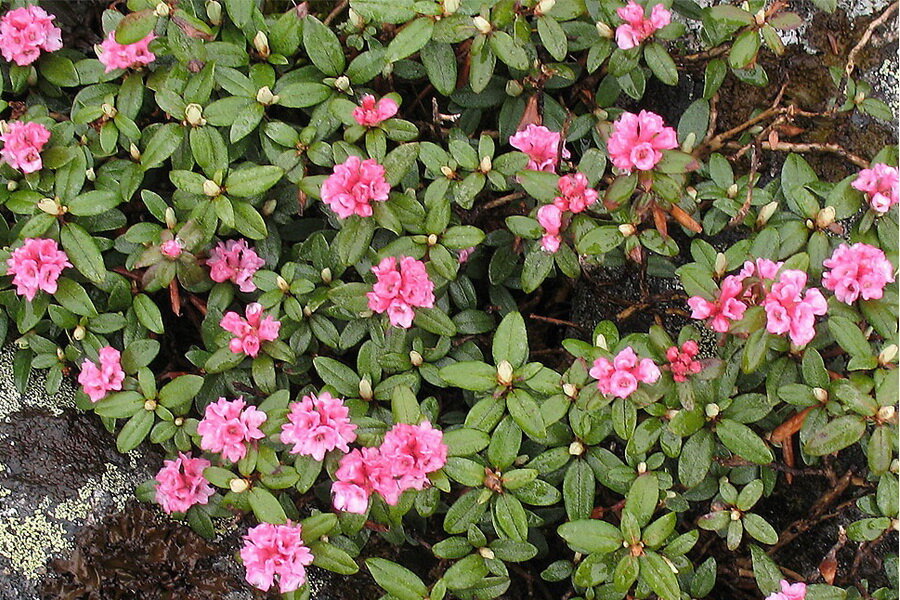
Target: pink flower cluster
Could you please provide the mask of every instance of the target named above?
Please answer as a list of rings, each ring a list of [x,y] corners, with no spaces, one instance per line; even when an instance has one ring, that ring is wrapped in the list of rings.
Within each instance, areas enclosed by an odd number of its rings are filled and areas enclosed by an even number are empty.
[[[893,267],[882,250],[865,243],[855,243],[851,246],[842,243],[823,264],[828,270],[823,274],[822,283],[825,288],[833,291],[838,300],[847,304],[851,304],[861,297],[866,300],[882,299],[884,287],[894,280]]]
[[[799,582],[791,584],[785,580],[781,580],[780,583],[781,591],[773,593],[766,597],[766,600],[805,600],[807,591],[805,583]]]
[[[97,402],[106,396],[108,392],[121,390],[125,375],[121,365],[121,353],[111,346],[105,346],[98,351],[99,366],[86,358],[82,363],[78,379],[79,383],[92,402]]]
[[[815,316],[827,314],[827,303],[817,288],[805,289],[807,281],[807,273],[797,270],[786,270],[781,273],[762,303],[767,316],[767,332],[775,334],[788,334],[793,345],[802,346],[810,342],[815,334]]]
[[[630,396],[637,388],[639,383],[654,384],[659,378],[661,373],[658,366],[649,358],[639,359],[631,347],[626,347],[615,356],[612,361],[604,357],[597,358],[589,372],[591,376],[598,380],[598,387],[603,394],[623,398]]]
[[[210,268],[210,276],[213,281],[222,282],[230,280],[243,292],[251,292],[257,289],[252,276],[265,264],[263,259],[258,256],[254,249],[249,247],[246,239],[222,241],[211,252],[207,264]]]
[[[688,340],[682,344],[680,349],[676,346],[672,346],[667,349],[666,357],[669,362],[669,368],[676,382],[685,382],[690,375],[699,373],[703,368],[700,362],[695,359],[699,351],[698,343],[693,340]]]
[[[554,204],[548,204],[540,207],[537,212],[537,220],[544,230],[544,234],[541,241],[541,246],[544,251],[551,253],[557,252],[561,243],[561,236],[563,211]]]
[[[278,576],[279,591],[284,594],[299,589],[306,581],[305,567],[313,562],[314,556],[302,540],[302,528],[300,524],[292,524],[276,525],[268,523],[262,523],[250,529],[244,537],[244,545],[239,553],[245,566],[247,582],[260,590],[267,591],[273,586],[275,577]]]
[[[613,126],[613,131],[607,142],[608,153],[615,167],[629,173],[634,169],[645,171],[653,169],[662,158],[662,151],[677,148],[677,137],[674,129],[665,125],[662,117],[650,111],[642,110],[638,115],[628,112],[623,113]]]
[[[162,255],[173,260],[178,258],[182,253],[183,249],[181,240],[176,239],[172,239],[161,242],[160,246],[160,251]]]
[[[900,175],[897,168],[879,163],[870,168],[861,171],[851,185],[866,194],[871,207],[877,214],[886,214],[893,205],[900,203]]]
[[[26,238],[22,246],[15,249],[7,260],[7,274],[14,276],[12,282],[16,287],[16,293],[31,301],[40,290],[52,294],[57,291],[59,275],[67,267],[72,267],[65,252],[60,250],[55,240],[43,238]]]
[[[636,47],[660,29],[670,24],[671,20],[671,12],[662,4],[654,5],[649,18],[645,17],[645,8],[633,0],[629,0],[627,6],[616,9],[617,14],[625,23],[616,28],[615,36],[617,44],[620,49],[626,50]]]
[[[343,457],[336,472],[337,481],[332,486],[334,507],[338,510],[360,514],[365,513],[371,493],[379,493],[389,505],[396,505],[402,493],[410,489],[423,490],[428,484],[428,474],[441,469],[447,461],[447,447],[443,442],[442,431],[433,428],[427,421],[418,425],[396,424],[386,435],[380,447],[355,449]]]
[[[212,465],[208,460],[201,458],[193,458],[180,452],[178,458],[173,460],[165,460],[164,465],[157,474],[156,500],[166,513],[185,512],[196,504],[205,505],[214,492],[203,474],[204,470]]]
[[[346,453],[350,450],[348,444],[356,440],[356,425],[349,420],[349,411],[341,399],[335,398],[327,392],[322,392],[317,396],[313,394],[304,396],[300,402],[291,403],[289,407],[288,420],[281,428],[280,441],[285,444],[293,444],[290,453],[310,456],[318,461],[322,461],[326,453],[337,448]]]
[[[377,279],[372,291],[367,294],[369,308],[379,314],[387,312],[391,325],[408,329],[412,324],[414,314],[413,307],[433,307],[435,298],[433,293],[434,285],[427,273],[424,263],[412,257],[400,257],[399,266],[396,257],[385,257],[372,270]]]
[[[396,101],[389,97],[381,98],[376,102],[374,96],[367,94],[361,100],[361,104],[353,110],[352,115],[358,124],[367,127],[373,127],[394,116],[398,111],[399,107]]]
[[[117,69],[126,69],[132,67],[138,67],[152,63],[156,58],[155,54],[149,50],[149,44],[157,37],[152,32],[137,42],[130,44],[121,44],[115,41],[115,32],[111,32],[101,45],[98,54],[99,61],[105,65],[105,72],[108,73]]]
[[[251,357],[256,357],[260,350],[262,342],[277,340],[281,323],[270,316],[262,317],[263,309],[259,303],[250,303],[245,310],[246,318],[241,317],[238,313],[231,311],[227,312],[220,321],[220,326],[235,336],[229,343],[230,350],[236,354],[242,352]]]
[[[367,217],[374,213],[371,204],[374,200],[380,202],[388,199],[390,187],[386,180],[384,167],[372,158],[363,160],[356,156],[351,155],[341,165],[336,165],[332,174],[321,185],[321,198],[341,219],[355,215]]]
[[[587,178],[584,174],[576,172],[577,173],[567,175],[560,177],[557,185],[561,195],[554,198],[553,204],[563,211],[568,211],[574,213],[579,213],[598,200],[598,192],[594,189],[590,187]]]
[[[526,169],[550,172],[555,172],[560,153],[561,134],[551,130],[542,125],[529,124],[525,129],[519,131],[509,138],[510,145],[528,155],[529,159]],[[563,147],[561,153],[563,158],[570,158],[570,152]]]
[[[231,401],[221,398],[206,406],[204,418],[197,425],[197,432],[201,437],[201,449],[219,453],[228,461],[237,462],[246,456],[248,444],[265,437],[259,426],[267,420],[267,414],[253,406],[248,406],[242,398]]]
[[[7,125],[7,131],[0,135],[0,140],[5,144],[0,151],[0,158],[13,168],[21,171],[25,174],[39,171],[43,165],[40,153],[51,136],[50,131],[42,124],[34,122],[13,121]]]
[[[39,58],[41,50],[52,52],[62,48],[61,30],[53,25],[54,17],[38,6],[29,6],[8,11],[0,20],[0,52],[7,61],[14,62],[20,66],[27,66]]]
[[[746,261],[738,275],[731,275],[724,278],[720,286],[720,291],[718,296],[713,302],[699,296],[694,296],[688,299],[688,304],[692,311],[692,318],[699,319],[710,319],[710,325],[713,330],[722,333],[727,332],[732,322],[742,318],[753,296],[752,287],[757,284],[762,285],[768,280],[774,279],[783,263],[760,258],[755,261]],[[749,279],[749,284],[745,287]]]

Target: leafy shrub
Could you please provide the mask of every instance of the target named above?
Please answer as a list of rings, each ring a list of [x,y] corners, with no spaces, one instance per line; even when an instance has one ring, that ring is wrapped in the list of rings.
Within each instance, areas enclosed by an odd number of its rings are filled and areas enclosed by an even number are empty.
[[[846,529],[854,542],[882,540],[897,524],[897,192],[897,148],[887,146],[868,160],[825,146],[868,169],[835,182],[823,181],[800,153],[809,149],[780,141],[766,118],[792,119],[798,108],[777,105],[733,131],[716,135],[712,102],[726,77],[766,86],[762,46],[783,53],[778,31],[801,23],[779,3],[703,8],[689,1],[621,5],[611,0],[354,0],[321,21],[306,3],[282,11],[247,0],[163,2],[128,0],[128,14],[105,10],[99,60],[61,46],[50,15],[15,5],[0,25],[6,123],[3,127],[3,334],[15,329],[17,386],[24,388],[31,368],[49,369],[48,392],[79,373],[78,407],[97,413],[125,453],[149,439],[171,455],[155,480],[137,491],[211,538],[214,519],[249,510],[259,519],[241,553],[251,584],[303,599],[307,564],[352,575],[371,535],[430,548],[440,565],[428,583],[396,563],[374,556],[364,564],[391,599],[494,598],[508,590],[517,562],[540,566],[542,578],[581,598],[707,597],[716,585],[717,559],[701,550],[721,537],[729,551],[749,557],[761,593],[777,593],[781,572],[765,551],[780,535],[755,508],[798,470],[859,447],[866,457],[857,505],[867,516]],[[604,319],[583,339],[564,339],[565,358],[528,330],[536,303],[555,311],[551,290],[596,268],[634,268],[682,286],[689,309],[679,322],[622,330]],[[685,22],[698,22],[705,66],[702,95],[687,106],[677,124],[637,107],[654,80],[671,87],[683,76]],[[890,109],[839,69],[833,72],[841,95],[818,118],[853,110],[890,119]],[[753,158],[748,173],[739,157],[749,149],[790,150],[778,176],[765,183]],[[831,587],[810,585],[809,598],[891,597],[897,590]],[[725,142],[738,142],[738,155],[724,156]]]

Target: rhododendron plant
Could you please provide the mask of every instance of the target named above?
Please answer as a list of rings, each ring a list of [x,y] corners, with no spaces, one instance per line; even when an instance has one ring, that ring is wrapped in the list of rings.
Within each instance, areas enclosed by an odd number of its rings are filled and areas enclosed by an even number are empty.
[[[795,270],[786,270],[781,272],[778,279],[773,285],[763,302],[767,317],[767,331],[776,334],[789,334],[792,343],[797,346],[802,346],[810,342],[815,334],[815,316],[827,314],[827,303],[819,290],[815,288],[806,289],[807,273]]]
[[[376,282],[373,286],[372,291],[367,294],[369,308],[377,313],[387,313],[392,326],[408,329],[412,324],[415,307],[432,307],[434,303],[434,284],[430,279],[423,263],[411,257],[402,257],[398,260],[394,257],[386,257],[376,266],[371,268],[376,277]]]
[[[105,67],[105,72],[108,73],[117,69],[124,69],[146,65],[152,63],[156,58],[155,54],[149,50],[149,44],[157,37],[151,32],[139,41],[129,44],[121,44],[116,41],[114,32],[110,32],[109,36],[103,41],[97,54],[99,60]]]
[[[559,132],[553,131],[542,125],[530,124],[509,138],[510,145],[524,153],[529,157],[527,168],[532,170],[552,172],[556,172],[557,164],[560,157],[569,159],[570,153],[561,143],[561,136]]]
[[[885,286],[894,280],[894,269],[882,250],[864,243],[856,243],[849,246],[843,243],[834,251],[831,257],[822,262],[828,270],[823,274],[822,281],[823,287],[833,291],[837,299],[847,304],[851,304],[860,298],[867,300],[882,299]]]
[[[393,98],[385,97],[376,101],[374,96],[367,94],[362,97],[360,101],[360,105],[353,110],[352,115],[358,124],[367,127],[373,127],[394,116],[397,112],[399,108],[397,103]]]
[[[785,580],[781,580],[779,583],[781,591],[772,593],[766,597],[766,600],[805,600],[807,592],[807,587],[805,583],[801,582],[791,583]]]
[[[690,376],[701,372],[703,368],[702,364],[696,358],[700,348],[695,340],[688,340],[682,344],[680,348],[676,346],[670,346],[666,351],[666,358],[669,362],[668,366],[672,374],[673,378],[676,382],[685,382]]]
[[[624,112],[614,124],[612,133],[606,144],[610,159],[617,168],[627,172],[634,170],[647,171],[653,169],[662,158],[662,151],[677,148],[677,141],[674,129],[665,125],[661,116],[644,109],[637,114]]]
[[[292,446],[290,453],[311,456],[320,462],[328,451],[338,449],[346,453],[350,450],[348,445],[356,440],[356,426],[349,418],[349,411],[341,399],[335,398],[327,392],[322,392],[317,395],[313,394],[304,396],[301,401],[292,403],[289,407],[290,411],[287,416],[288,422],[281,426],[280,442]]]
[[[654,384],[659,378],[661,373],[657,365],[650,358],[639,358],[631,347],[626,347],[611,360],[601,356],[595,360],[593,366],[590,370],[590,375],[596,379],[598,387],[603,394],[623,398],[629,397],[638,387],[639,383]]]
[[[561,176],[557,184],[560,195],[554,198],[553,204],[562,211],[568,211],[574,213],[580,213],[598,200],[598,192],[594,189],[590,187],[587,179],[584,174],[579,173]]]
[[[660,29],[670,24],[671,20],[671,13],[661,2],[653,5],[649,17],[645,17],[645,8],[633,0],[629,0],[626,6],[617,9],[616,13],[625,23],[617,27],[615,33],[616,42],[620,49],[626,50],[636,47]]]
[[[305,545],[301,536],[303,527],[298,524],[275,525],[267,523],[262,523],[249,529],[244,538],[244,544],[240,552],[241,559],[244,564],[247,582],[260,590],[267,591],[274,585],[276,576],[278,581],[278,590],[283,594],[299,589],[306,581],[305,567],[311,564],[314,558],[309,548]]]
[[[105,346],[99,350],[98,355],[99,364],[86,359],[82,362],[78,380],[84,392],[92,402],[97,402],[102,399],[111,391],[121,391],[125,375],[121,365],[121,353],[116,349],[110,346]]]
[[[713,302],[701,296],[691,296],[687,302],[691,310],[691,317],[695,319],[709,319],[711,328],[715,331],[722,333],[727,332],[733,322],[742,319],[747,306],[741,299],[744,290],[743,277],[731,275],[725,278],[721,283],[718,296]]]
[[[205,450],[221,454],[228,461],[237,462],[246,456],[249,444],[266,437],[259,427],[267,420],[267,414],[253,406],[248,406],[241,396],[234,400],[219,399],[206,407],[204,418],[197,424],[197,433],[201,436],[200,447]]]
[[[55,240],[43,238],[27,238],[22,245],[14,250],[7,261],[7,274],[14,276],[12,282],[16,287],[16,293],[24,297],[29,301],[33,300],[40,290],[52,294],[57,292],[59,276],[65,268],[72,267],[65,252],[61,250]]]
[[[210,278],[217,282],[231,281],[243,292],[252,292],[256,290],[256,286],[253,280],[253,275],[266,263],[258,255],[252,247],[251,249],[245,239],[221,241],[211,251],[207,264],[210,268]]]
[[[163,466],[157,474],[155,480],[156,484],[155,499],[166,513],[181,513],[186,512],[193,506],[207,504],[214,491],[205,478],[203,471],[212,465],[208,460],[180,452],[177,458],[163,461]]]
[[[50,132],[42,123],[32,122],[15,121],[6,125],[6,130],[0,135],[0,139],[3,143],[3,147],[0,151],[0,155],[4,162],[26,174],[42,170],[43,162],[40,154],[51,136]]]
[[[900,203],[900,172],[897,168],[879,162],[868,169],[861,170],[856,178],[852,183],[853,187],[865,193],[872,210],[879,214],[886,214],[893,205]]]
[[[553,253],[558,251],[561,241],[560,232],[562,228],[562,211],[554,204],[539,207],[537,214],[537,220],[544,230],[544,234],[541,240],[541,246],[544,251]]]
[[[322,185],[321,192],[322,201],[340,218],[345,219],[353,215],[368,217],[373,215],[372,202],[382,202],[387,200],[391,185],[386,182],[384,167],[373,159],[362,159],[351,155],[342,163],[335,166],[333,172]]]
[[[243,353],[251,357],[257,356],[264,342],[277,340],[281,324],[270,315],[263,316],[263,306],[258,303],[250,303],[245,309],[245,317],[241,317],[237,312],[227,311],[220,321],[220,327],[234,336],[228,344],[232,353]]]
[[[61,30],[53,24],[54,17],[38,6],[29,6],[12,9],[0,18],[0,52],[6,60],[21,66],[29,65],[38,59],[42,51],[47,52],[53,52],[62,49]]]

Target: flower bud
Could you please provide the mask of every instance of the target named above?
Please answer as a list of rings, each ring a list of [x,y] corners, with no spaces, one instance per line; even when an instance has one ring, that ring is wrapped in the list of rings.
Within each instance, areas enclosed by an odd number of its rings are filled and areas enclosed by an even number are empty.
[[[819,387],[813,388],[813,394],[815,398],[818,402],[823,403],[827,402],[828,398],[828,392],[824,389]]]
[[[290,291],[290,286],[286,280],[282,276],[278,275],[276,278],[276,283],[277,287],[282,293],[286,293]]]
[[[185,119],[189,125],[196,127],[201,126],[206,124],[206,120],[203,116],[203,110],[202,106],[196,103],[190,103],[185,108]]]
[[[333,278],[332,271],[327,267],[322,269],[320,275],[323,283],[328,284],[332,283]]]
[[[273,198],[266,201],[263,204],[260,211],[263,216],[269,216],[274,212],[277,207],[277,200]]]
[[[574,384],[570,383],[565,383],[562,387],[564,393],[567,397],[572,398],[576,398],[578,394],[578,388]]]
[[[806,219],[805,224],[806,228],[811,230],[815,229],[815,222],[811,219]]]
[[[897,474],[900,470],[900,459],[896,458],[895,457],[892,461],[889,469],[891,473]]]
[[[144,405],[144,409],[149,412],[151,412],[155,410],[157,406],[157,402],[153,399],[149,399],[145,401]]]
[[[441,172],[446,178],[451,179],[455,176],[455,173],[452,168],[447,165],[443,165],[445,166],[441,166],[440,170]]]
[[[432,247],[436,245],[438,241],[438,238],[436,234],[433,233],[428,235],[427,240],[427,246]]]
[[[594,344],[597,347],[603,350],[609,350],[607,341],[604,334],[600,333],[602,334],[597,334]]]
[[[896,408],[892,405],[888,405],[880,407],[877,413],[877,419],[883,422],[891,420],[895,416],[896,412]]]
[[[273,104],[276,100],[277,97],[274,95],[268,86],[264,86],[258,90],[256,97],[257,102],[267,106]]]
[[[138,161],[141,159],[141,153],[138,147],[132,142],[129,149],[130,156],[133,160]]]
[[[303,307],[303,315],[308,318],[312,316],[313,312],[310,306],[308,305],[307,305]]]
[[[517,97],[523,93],[524,89],[523,85],[519,81],[514,79],[511,79],[507,81],[505,89],[506,94],[511,97]]]
[[[418,367],[422,365],[424,361],[422,355],[418,352],[412,349],[409,353],[409,360],[413,366]]]
[[[348,11],[348,19],[353,28],[357,30],[361,30],[365,28],[366,24],[365,19],[351,7]]]
[[[173,422],[175,426],[180,427],[184,425],[184,417],[179,416],[175,418]]]
[[[210,21],[214,25],[220,25],[222,22],[222,5],[216,0],[209,0],[206,4],[206,14]]]
[[[614,30],[606,23],[601,21],[597,21],[595,26],[599,36],[602,38],[611,39],[614,37]]]
[[[207,179],[203,184],[202,188],[205,195],[209,197],[215,197],[221,194],[221,189],[219,185],[214,180]]]
[[[895,344],[890,344],[882,349],[878,356],[878,363],[882,366],[886,366],[891,363],[895,360],[898,354],[898,346]]]
[[[686,153],[690,153],[693,149],[696,143],[696,139],[697,137],[695,132],[689,132],[685,139],[681,145],[681,150]]]
[[[0,120],[0,133],[4,134],[9,132],[9,125],[7,121],[5,120]]]
[[[56,354],[59,361],[64,361],[65,359],[65,354],[62,348],[58,347],[56,349]]]
[[[774,201],[764,205],[760,210],[756,222],[757,226],[760,227],[764,226],[774,214],[778,207],[778,202]]]
[[[37,207],[43,212],[50,215],[57,216],[62,214],[60,211],[61,207],[58,200],[49,198],[44,198],[37,203]]]
[[[490,33],[493,28],[490,22],[481,16],[480,15],[473,18],[473,24],[476,29],[482,34],[486,35]]]
[[[252,43],[257,52],[264,58],[267,58],[270,54],[270,49],[267,35],[262,31],[258,31],[255,36]]]
[[[739,190],[738,186],[735,182],[727,188],[726,193],[727,197],[731,199],[735,198]]]
[[[547,14],[551,10],[552,10],[556,3],[556,0],[540,0],[534,10],[534,14],[538,16]]]
[[[737,521],[741,519],[741,512],[736,509],[732,509],[730,515],[730,519],[733,521]]]
[[[585,448],[582,442],[575,440],[569,445],[568,452],[571,456],[580,456],[585,452]]]
[[[728,261],[726,255],[723,253],[717,253],[714,266],[714,272],[717,277],[721,277],[727,271],[728,265]]]
[[[707,417],[711,419],[715,418],[719,415],[720,411],[720,407],[715,403],[711,403],[705,406],[705,413]]]
[[[342,75],[335,80],[335,87],[339,90],[345,93],[352,93],[349,77]]]
[[[818,211],[816,218],[816,225],[819,229],[823,229],[834,223],[836,212],[834,206],[827,206]]]
[[[164,18],[169,16],[171,10],[168,4],[164,2],[159,2],[156,6],[154,12],[157,17]]]
[[[757,26],[763,26],[766,22],[766,17],[765,10],[761,8],[754,16],[754,19]]]
[[[165,222],[168,229],[173,229],[177,224],[177,220],[175,212],[172,207],[166,207],[165,214]]]
[[[627,238],[634,235],[637,230],[634,224],[630,223],[623,223],[618,226],[618,229],[623,236]]]
[[[647,466],[645,462],[641,461],[642,462],[639,462],[637,466],[637,470],[638,474],[643,474],[647,472]]]
[[[443,0],[443,12],[444,16],[448,16],[456,13],[459,9],[461,4],[461,0]]]
[[[513,369],[512,365],[506,360],[502,360],[497,366],[497,380],[501,385],[508,386],[512,383]]]
[[[95,181],[96,179],[96,174],[93,168],[89,168],[85,170],[85,178],[90,181]]]
[[[676,409],[670,409],[666,411],[665,416],[666,419],[669,420],[675,419],[680,412],[680,411]]]
[[[900,519],[894,518],[891,522],[891,526],[894,531],[896,531],[900,532]]]
[[[491,549],[487,547],[482,547],[478,549],[478,554],[485,559],[495,559],[495,554]]]
[[[77,341],[82,341],[86,335],[86,331],[85,327],[79,324],[75,328],[73,331],[73,338]]]
[[[865,100],[866,96],[864,92],[860,91],[855,94],[855,95],[853,100],[855,104],[859,104],[863,102]]]
[[[229,481],[229,488],[232,492],[237,494],[242,493],[247,490],[250,486],[249,482],[245,479],[241,478],[234,478]]]
[[[111,119],[117,115],[117,109],[112,105],[108,103],[104,103],[100,106],[105,116]]]
[[[365,377],[360,380],[358,387],[359,393],[361,398],[365,400],[371,400],[373,396],[373,392],[372,388],[371,383],[367,377]]]
[[[7,190],[9,191],[13,191],[17,189],[18,187],[18,182],[13,180],[9,180],[6,185]]]
[[[482,173],[489,173],[492,169],[492,160],[490,156],[486,155],[481,158],[479,169]]]

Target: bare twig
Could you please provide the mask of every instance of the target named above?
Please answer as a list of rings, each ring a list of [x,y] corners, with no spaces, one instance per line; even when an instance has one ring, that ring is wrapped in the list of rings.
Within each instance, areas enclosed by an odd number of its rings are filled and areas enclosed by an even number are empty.
[[[877,18],[870,22],[857,43],[849,52],[847,62],[845,69],[845,76],[849,78],[855,67],[855,61],[857,56],[864,48],[867,45],[875,30],[889,20],[898,9],[899,3],[895,1],[885,9],[883,13]]]
[[[852,163],[862,168],[869,168],[869,162],[863,158],[848,151],[839,145],[832,143],[799,143],[779,142],[774,146],[768,142],[761,142],[762,149],[783,152],[805,153],[814,152],[821,152],[837,154]],[[739,150],[743,147],[735,142],[730,142],[725,145],[726,148]]]
[[[525,197],[524,193],[520,192],[514,192],[492,200],[486,203],[479,208],[482,210],[489,210],[503,205],[513,201],[521,199]]]
[[[349,6],[349,0],[342,0],[338,4],[328,15],[323,22],[326,25],[330,24],[335,18]]]

